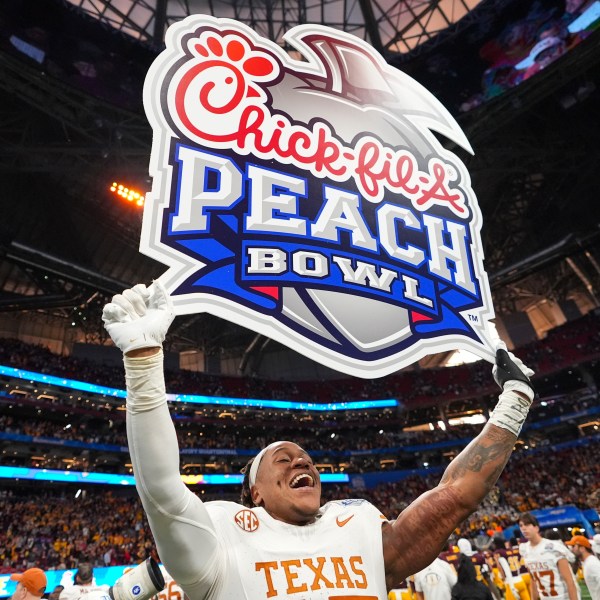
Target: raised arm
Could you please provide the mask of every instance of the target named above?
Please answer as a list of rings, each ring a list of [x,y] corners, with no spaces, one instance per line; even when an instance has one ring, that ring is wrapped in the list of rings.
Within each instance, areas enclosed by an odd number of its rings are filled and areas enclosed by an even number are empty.
[[[495,409],[481,432],[447,467],[438,486],[422,495],[407,507],[395,521],[383,528],[384,557],[387,581],[389,586],[424,568],[434,560],[455,528],[475,511],[497,480],[510,456],[534,395],[529,379],[533,372],[518,359],[508,353],[503,345],[497,352],[493,374],[502,391]]]
[[[167,404],[163,368],[162,343],[174,315],[169,296],[163,286],[155,282],[150,288],[139,285],[118,295],[104,308],[103,317],[106,327],[116,345],[123,351],[127,389],[127,435],[137,488],[155,539],[160,557],[169,572],[185,590],[187,594],[200,598],[212,586],[220,572],[216,562],[220,560],[217,536],[210,518],[200,499],[188,489],[181,479],[179,468],[179,449],[176,433]],[[185,551],[194,546],[194,552]]]
[[[162,344],[174,316],[168,293],[159,285],[149,288],[140,284],[113,297],[112,301],[104,307],[103,316],[106,328],[116,345],[123,351],[127,391],[126,409],[128,442],[133,463],[136,484],[146,511],[155,512],[160,507],[169,513],[178,511],[178,505],[185,503],[188,490],[182,481],[179,472],[179,449],[176,435],[167,405],[163,367]]]

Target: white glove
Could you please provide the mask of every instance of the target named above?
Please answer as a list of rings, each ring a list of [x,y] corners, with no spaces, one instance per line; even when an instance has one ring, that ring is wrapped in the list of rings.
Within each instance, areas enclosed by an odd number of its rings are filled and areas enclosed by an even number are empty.
[[[111,302],[104,307],[102,317],[105,327],[116,346],[124,353],[140,348],[161,347],[169,327],[175,315],[170,297],[163,284],[156,280],[148,289],[144,284],[139,284],[113,297]]]
[[[496,363],[493,367],[492,372],[494,379],[504,392],[509,391],[514,391],[523,393],[532,401],[535,394],[530,378],[535,372],[528,367],[518,358],[512,353],[507,351],[507,348],[504,342],[499,341],[496,346]]]

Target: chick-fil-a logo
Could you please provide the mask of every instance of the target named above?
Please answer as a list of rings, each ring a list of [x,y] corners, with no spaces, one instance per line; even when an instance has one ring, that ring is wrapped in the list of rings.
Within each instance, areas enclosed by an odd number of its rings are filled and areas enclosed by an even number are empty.
[[[433,136],[432,129],[470,151],[469,143],[455,120],[428,91],[400,71],[390,67],[370,46],[354,37],[322,26],[298,26],[286,34],[285,41],[302,58],[295,58],[239,22],[195,15],[169,28],[165,50],[150,68],[144,91],[145,108],[155,133],[151,161],[154,188],[146,200],[141,250],[172,267],[161,277],[170,290],[178,313],[207,311],[273,337],[312,358],[344,372],[365,377],[387,374],[429,353],[460,347],[491,356],[486,324],[493,315],[480,241],[481,216],[465,165]]]
[[[239,153],[275,159],[281,162],[301,165],[315,175],[341,181],[353,177],[363,198],[378,203],[383,197],[385,189],[405,195],[420,210],[426,210],[436,203],[445,204],[460,218],[468,215],[464,195],[459,188],[451,189],[450,173],[456,172],[437,158],[432,160],[425,171],[420,171],[415,157],[408,149],[396,150],[367,135],[362,136],[356,145],[347,145],[336,137],[327,123],[315,122],[312,126],[293,122],[290,116],[277,112],[271,112],[263,86],[271,86],[280,79],[286,68],[275,57],[251,45],[242,34],[205,31],[186,42],[188,58],[174,74],[169,84],[168,94],[173,97],[173,117],[183,134],[202,145],[228,144]]]

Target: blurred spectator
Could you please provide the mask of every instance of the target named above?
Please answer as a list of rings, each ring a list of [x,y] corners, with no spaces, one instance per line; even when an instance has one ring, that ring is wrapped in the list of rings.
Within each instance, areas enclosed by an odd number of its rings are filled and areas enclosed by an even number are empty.
[[[88,562],[80,562],[74,577],[74,584],[71,586],[66,586],[59,596],[59,600],[77,600],[86,599],[91,600],[97,597],[100,598],[108,596],[109,585],[97,585],[94,578],[92,565]]]
[[[492,594],[487,586],[483,583],[477,580],[475,567],[470,558],[463,553],[459,558],[457,571],[458,573],[456,585],[453,587],[451,595],[452,600],[493,600]]]
[[[575,535],[572,539],[566,542],[576,557],[581,561],[583,576],[587,587],[590,594],[591,600],[600,600],[600,560],[593,554],[590,540],[586,537],[582,535]]]
[[[37,600],[43,596],[47,584],[47,580],[44,571],[36,567],[32,567],[21,573],[15,573],[10,576],[10,580],[17,581],[16,589],[12,596],[12,600]]]
[[[48,600],[58,600],[61,593],[64,589],[64,586],[59,584],[55,586],[54,590],[48,595]]]

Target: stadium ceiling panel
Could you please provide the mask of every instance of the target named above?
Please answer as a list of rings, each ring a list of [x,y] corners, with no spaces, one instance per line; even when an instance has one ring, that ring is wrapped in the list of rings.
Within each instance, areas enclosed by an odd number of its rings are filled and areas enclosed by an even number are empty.
[[[346,31],[368,41],[380,51],[390,53],[405,53],[428,41],[458,22],[479,4],[482,0],[67,0],[72,4],[115,29],[142,41],[156,45],[162,44],[165,28],[191,14],[206,14],[221,18],[232,18],[247,24],[263,36],[280,43],[285,32],[295,25],[306,23],[326,25]]]

